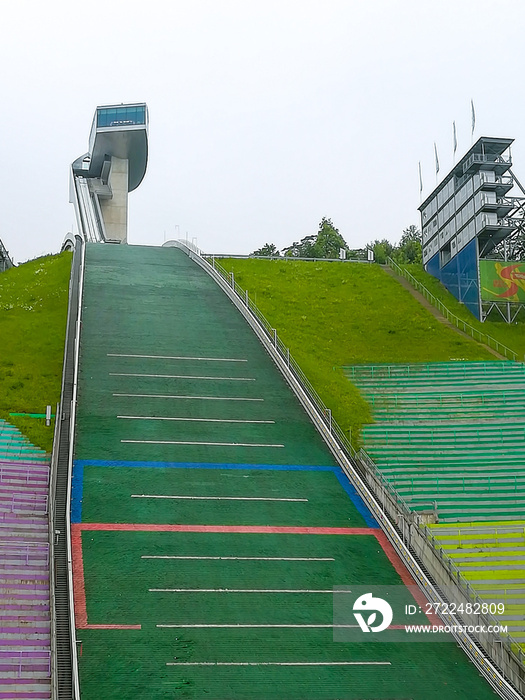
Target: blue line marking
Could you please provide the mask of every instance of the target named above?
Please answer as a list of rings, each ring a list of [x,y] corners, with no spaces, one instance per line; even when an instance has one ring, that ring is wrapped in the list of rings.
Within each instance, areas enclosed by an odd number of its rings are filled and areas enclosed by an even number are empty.
[[[74,462],[72,476],[71,499],[71,523],[80,523],[82,516],[83,481],[84,467],[85,462],[80,460]]]
[[[247,464],[205,463],[169,462],[147,461],[89,460],[78,460],[74,463],[86,466],[132,467],[165,468],[218,469],[247,470],[266,470],[289,471],[333,471],[340,468],[329,466],[289,465],[277,465],[265,464],[261,465]]]
[[[263,465],[243,464],[168,462],[143,461],[95,460],[75,460],[72,479],[71,521],[75,523],[81,522],[82,512],[83,480],[84,466],[115,467],[164,468],[193,469],[252,470],[295,471],[318,471],[333,472],[338,480],[341,486],[365,521],[368,527],[379,528],[379,524],[369,510],[346,475],[340,467],[303,465]]]
[[[351,483],[346,475],[340,467],[335,467],[334,471],[339,482],[351,500],[353,504],[364,519],[369,528],[379,528],[379,525],[377,521],[372,515],[370,511]]]

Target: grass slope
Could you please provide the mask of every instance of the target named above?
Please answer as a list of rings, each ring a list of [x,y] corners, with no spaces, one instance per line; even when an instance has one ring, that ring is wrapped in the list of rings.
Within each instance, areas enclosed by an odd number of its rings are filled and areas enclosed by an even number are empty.
[[[492,320],[482,323],[475,318],[464,305],[457,300],[437,279],[425,271],[421,266],[415,264],[403,266],[454,314],[478,330],[491,336],[517,353],[517,360],[522,361],[525,356],[525,323],[521,322],[508,324],[503,321]]]
[[[448,361],[457,359],[474,360],[494,360],[493,356],[477,343],[464,338],[441,324],[413,298],[411,294],[377,265],[283,260],[225,259],[220,262],[229,271],[233,271],[237,282],[246,289],[278,333],[343,429],[351,432],[353,444],[357,447],[359,431],[363,424],[373,422],[369,406],[361,397],[358,390],[344,376],[340,366],[369,363],[398,363]]]
[[[70,252],[58,255],[40,258],[0,273],[0,417],[15,425],[36,445],[50,451],[52,446],[53,427],[45,428],[45,420],[23,417],[9,416],[9,413],[44,413],[46,405],[51,404],[54,408],[60,399],[61,381],[71,259]]]

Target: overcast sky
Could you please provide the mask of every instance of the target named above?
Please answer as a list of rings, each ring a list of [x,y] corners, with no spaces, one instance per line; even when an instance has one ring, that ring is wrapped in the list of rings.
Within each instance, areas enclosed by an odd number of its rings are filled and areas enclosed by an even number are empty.
[[[441,177],[452,167],[452,122],[456,120],[459,157],[471,144],[471,98],[476,108],[476,136],[513,137],[514,172],[525,181],[525,90],[523,86],[525,1],[515,0],[498,3],[489,0],[201,0],[142,1],[3,0],[0,24],[0,56],[3,107],[0,111],[0,238],[17,262],[60,249],[65,234],[73,228],[74,212],[68,201],[69,167],[85,151],[96,105],[145,100],[150,110],[149,160],[146,178],[129,200],[129,242],[159,245],[167,238],[188,236],[207,252],[249,253],[269,241],[281,248],[316,231],[322,216],[330,217],[350,246],[359,247],[377,237],[397,241],[404,227],[420,221],[418,164],[421,160],[425,197],[436,184],[433,143],[437,142]]]

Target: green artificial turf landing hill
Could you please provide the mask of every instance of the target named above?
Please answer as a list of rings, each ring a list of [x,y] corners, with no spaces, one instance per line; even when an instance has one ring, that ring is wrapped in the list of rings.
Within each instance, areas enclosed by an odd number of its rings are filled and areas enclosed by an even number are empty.
[[[53,436],[53,426],[46,428],[44,420],[10,415],[10,413],[45,413],[46,405],[51,404],[54,410],[60,397],[71,257],[70,252],[58,255],[39,258],[0,273],[0,418],[5,419],[22,431],[32,442],[47,451],[51,451]]]

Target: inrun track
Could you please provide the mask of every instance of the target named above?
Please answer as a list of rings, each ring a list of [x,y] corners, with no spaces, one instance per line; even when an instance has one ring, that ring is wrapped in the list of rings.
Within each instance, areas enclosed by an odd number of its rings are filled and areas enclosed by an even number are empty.
[[[336,463],[294,395],[243,318],[209,276],[178,249],[89,244],[86,249],[78,407],[72,502],[75,601],[82,700],[166,700],[173,698],[227,700],[443,700],[490,700],[495,694],[454,643],[334,643],[332,596],[323,592],[337,586],[410,583],[410,577],[376,523]]]

